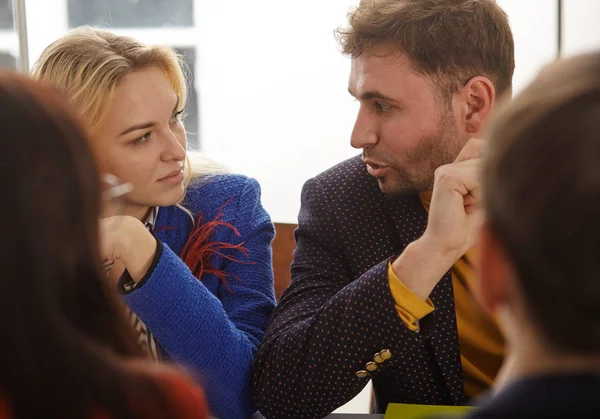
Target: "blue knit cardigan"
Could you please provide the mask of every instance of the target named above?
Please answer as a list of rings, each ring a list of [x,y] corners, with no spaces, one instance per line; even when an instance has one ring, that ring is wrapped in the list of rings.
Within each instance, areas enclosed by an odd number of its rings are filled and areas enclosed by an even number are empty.
[[[219,226],[213,234],[212,240],[225,243],[237,244],[243,242],[250,255],[247,259],[238,251],[226,250],[224,254],[248,263],[233,262],[215,254],[210,261],[212,266],[240,278],[229,277],[226,285],[214,275],[205,274],[199,281],[183,262],[179,256],[193,228],[193,224],[188,214],[176,206],[160,207],[154,231],[159,247],[154,266],[137,288],[124,296],[125,303],[143,321],[154,336],[164,355],[191,370],[204,388],[213,415],[225,419],[250,417],[255,411],[251,387],[251,372],[254,359],[275,303],[271,246],[275,228],[260,202],[260,187],[255,180],[237,175],[215,175],[197,181],[189,187],[183,204],[195,217],[201,212],[203,222],[213,221],[222,207],[222,220],[236,227],[242,236],[238,237],[230,228]]]

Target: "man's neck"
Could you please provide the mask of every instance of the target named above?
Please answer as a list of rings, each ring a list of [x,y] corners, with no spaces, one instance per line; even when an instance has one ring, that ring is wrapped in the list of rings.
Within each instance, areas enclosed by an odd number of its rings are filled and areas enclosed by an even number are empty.
[[[501,391],[507,385],[517,380],[538,375],[570,373],[600,373],[600,354],[593,356],[584,356],[555,351],[548,348],[548,345],[540,342],[528,335],[528,337],[522,339],[517,343],[512,344],[504,365],[499,373],[494,385],[494,393]]]

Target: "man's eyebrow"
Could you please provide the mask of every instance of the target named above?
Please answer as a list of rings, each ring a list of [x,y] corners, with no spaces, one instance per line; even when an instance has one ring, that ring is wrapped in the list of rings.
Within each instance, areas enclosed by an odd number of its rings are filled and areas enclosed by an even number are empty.
[[[396,100],[388,96],[387,96],[376,90],[371,90],[373,91],[368,91],[362,94],[358,99],[365,100],[369,100],[376,99],[391,102],[395,102]],[[352,91],[349,87],[348,91],[351,96],[356,97],[357,97]]]

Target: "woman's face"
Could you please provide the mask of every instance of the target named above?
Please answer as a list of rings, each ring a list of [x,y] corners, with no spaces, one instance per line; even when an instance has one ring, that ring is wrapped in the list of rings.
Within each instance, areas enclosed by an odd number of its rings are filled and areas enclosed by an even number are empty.
[[[184,168],[186,152],[186,137],[185,130],[180,118],[180,99],[170,84],[163,70],[153,66],[130,74],[124,77],[117,88],[114,101],[105,120],[94,134],[94,149],[102,171],[112,174],[133,186],[133,191],[127,196],[130,203],[126,214],[143,217],[150,206],[169,206],[178,202],[184,194]]]

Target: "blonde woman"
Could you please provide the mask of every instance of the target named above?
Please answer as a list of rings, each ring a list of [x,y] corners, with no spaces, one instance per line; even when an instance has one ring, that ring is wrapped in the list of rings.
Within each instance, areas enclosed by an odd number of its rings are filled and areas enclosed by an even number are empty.
[[[206,173],[192,180],[186,153],[186,136],[181,117],[186,101],[186,85],[179,58],[167,47],[147,46],[133,39],[97,29],[87,27],[74,30],[52,44],[43,52],[33,72],[34,77],[62,89],[81,115],[92,135],[92,147],[102,170],[116,176],[133,187],[122,216],[107,219],[103,257],[112,263],[109,275],[118,284],[139,334],[140,342],[151,356],[160,360],[171,360],[189,367],[204,387],[214,416],[225,418],[250,417],[255,410],[250,387],[250,374],[256,352],[275,302],[270,244],[274,236],[273,226],[260,201],[260,190],[256,181],[242,176],[220,173],[213,167],[206,166]]]

